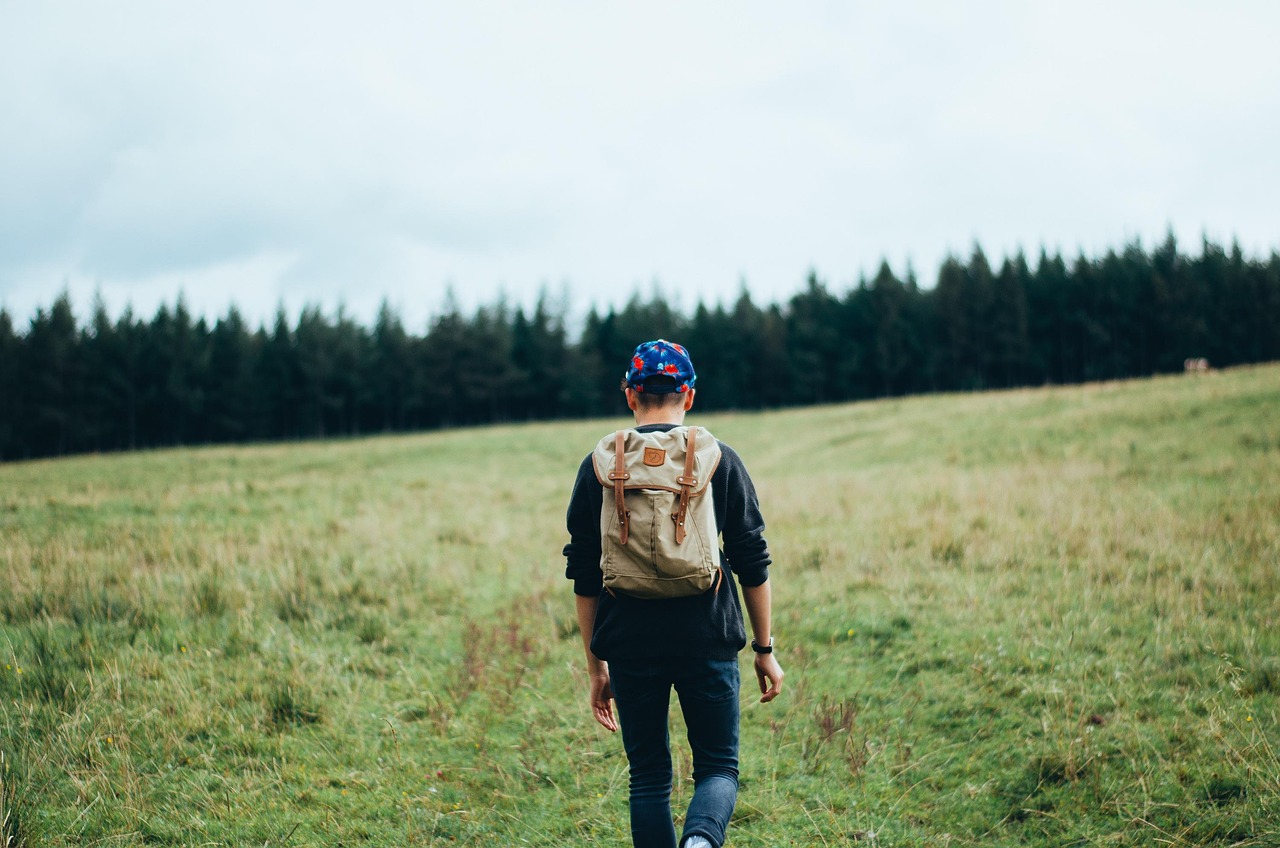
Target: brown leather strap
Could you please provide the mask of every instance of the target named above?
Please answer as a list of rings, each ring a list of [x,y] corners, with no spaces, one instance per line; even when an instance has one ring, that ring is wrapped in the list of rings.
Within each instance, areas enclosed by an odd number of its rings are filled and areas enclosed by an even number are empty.
[[[615,469],[609,473],[609,479],[613,482],[615,505],[619,520],[620,532],[620,544],[627,545],[629,530],[629,513],[625,507],[625,500],[624,481],[628,479],[630,475],[625,471],[625,462],[624,431],[620,430],[615,433]]]
[[[688,433],[686,448],[686,459],[683,474],[676,479],[681,487],[679,503],[676,512],[672,517],[675,523],[675,537],[677,545],[682,544],[686,536],[685,524],[690,494],[692,487],[696,486],[698,481],[693,475],[695,468],[695,454],[696,430],[690,429]]]

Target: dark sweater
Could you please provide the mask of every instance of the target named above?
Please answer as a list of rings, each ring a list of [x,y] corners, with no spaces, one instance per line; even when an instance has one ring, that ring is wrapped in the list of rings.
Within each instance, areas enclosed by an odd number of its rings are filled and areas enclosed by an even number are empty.
[[[649,658],[680,655],[730,660],[747,644],[736,582],[749,587],[763,584],[768,578],[769,557],[756,491],[740,458],[733,449],[721,443],[722,457],[710,484],[721,541],[720,566],[724,576],[719,588],[696,596],[659,600],[640,599],[602,591],[600,524],[604,489],[595,476],[591,454],[581,463],[567,510],[567,527],[571,538],[563,552],[567,559],[566,577],[574,581],[575,594],[600,598],[590,648],[601,660]],[[661,424],[634,428],[641,432],[666,431],[677,425]]]

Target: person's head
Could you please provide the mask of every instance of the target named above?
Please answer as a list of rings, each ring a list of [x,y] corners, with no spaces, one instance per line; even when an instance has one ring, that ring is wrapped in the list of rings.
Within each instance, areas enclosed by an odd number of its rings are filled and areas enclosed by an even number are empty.
[[[623,387],[626,393],[628,405],[641,423],[681,423],[685,413],[691,408],[695,392],[696,374],[688,354],[683,346],[661,339],[640,344],[634,352],[623,380]]]

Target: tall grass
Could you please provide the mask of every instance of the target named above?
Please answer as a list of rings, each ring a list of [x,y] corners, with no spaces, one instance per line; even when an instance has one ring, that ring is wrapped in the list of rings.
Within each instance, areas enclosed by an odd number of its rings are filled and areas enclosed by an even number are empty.
[[[783,698],[767,706],[744,698],[742,793],[730,836],[733,845],[1273,845],[1280,841],[1280,762],[1276,750],[1280,664],[1280,366],[1182,378],[698,418],[744,456],[760,490],[775,558],[775,629],[788,678]],[[307,444],[169,451],[0,466],[0,837],[8,844],[627,845],[626,768],[619,742],[591,722],[569,585],[562,577],[563,512],[576,464],[602,433],[624,422],[592,421]],[[692,764],[677,755],[677,801],[688,800]]]

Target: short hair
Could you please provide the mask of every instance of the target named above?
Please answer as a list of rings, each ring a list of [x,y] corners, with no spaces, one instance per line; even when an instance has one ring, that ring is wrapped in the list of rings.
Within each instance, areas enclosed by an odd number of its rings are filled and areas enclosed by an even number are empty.
[[[681,403],[687,395],[686,393],[655,393],[640,391],[636,391],[635,395],[639,407],[648,410],[661,409],[676,406]]]

